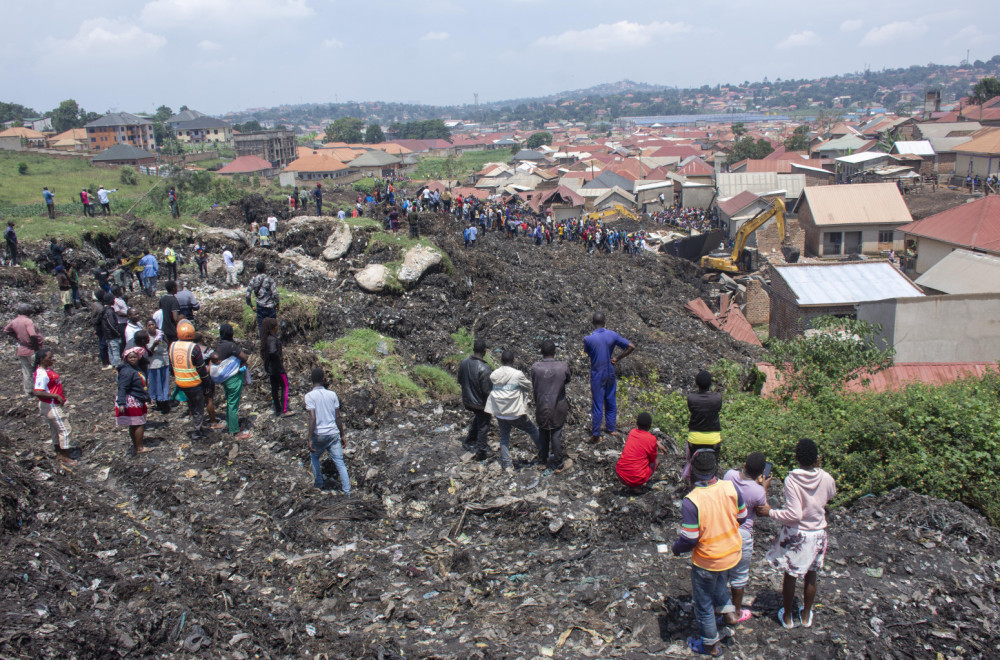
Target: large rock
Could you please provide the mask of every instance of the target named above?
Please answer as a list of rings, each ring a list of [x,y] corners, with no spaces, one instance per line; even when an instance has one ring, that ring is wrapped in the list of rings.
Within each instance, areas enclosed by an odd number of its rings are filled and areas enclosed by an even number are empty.
[[[280,257],[295,264],[298,270],[298,274],[304,278],[310,279],[322,278],[335,279],[338,274],[336,271],[330,271],[324,262],[310,257],[303,251],[301,247],[296,247],[289,250],[279,253]]]
[[[325,248],[321,255],[322,259],[329,261],[337,260],[344,256],[349,250],[353,240],[353,236],[350,227],[345,223],[339,223],[336,229],[330,235],[327,240]]]
[[[389,270],[382,264],[370,264],[356,274],[355,279],[360,288],[366,291],[375,293],[382,292],[385,288],[387,280],[389,276]]]
[[[221,255],[214,253],[207,255],[207,269],[210,275],[218,275],[223,277],[226,275],[224,265],[224,261]],[[237,275],[242,274],[244,267],[244,262],[241,260],[233,260],[237,271]]]
[[[419,245],[408,250],[405,255],[401,266],[398,272],[397,279],[404,284],[409,285],[417,283],[427,270],[438,265],[442,262],[442,254],[437,250],[425,246]]]
[[[241,230],[224,228],[218,228],[210,227],[202,230],[198,233],[197,237],[200,244],[217,243],[241,243],[244,245],[251,245],[252,239],[250,234]]]

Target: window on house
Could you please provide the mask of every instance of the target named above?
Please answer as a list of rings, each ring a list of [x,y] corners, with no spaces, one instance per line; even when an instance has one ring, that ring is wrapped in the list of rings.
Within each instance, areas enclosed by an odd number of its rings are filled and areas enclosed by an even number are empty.
[[[894,232],[890,230],[891,231],[879,231],[878,236],[878,243],[890,243],[894,241]]]

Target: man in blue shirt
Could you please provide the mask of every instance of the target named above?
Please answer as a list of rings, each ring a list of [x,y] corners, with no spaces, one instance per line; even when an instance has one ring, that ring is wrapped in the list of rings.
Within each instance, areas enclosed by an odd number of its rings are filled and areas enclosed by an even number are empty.
[[[142,273],[143,289],[146,295],[153,296],[155,292],[158,273],[158,263],[155,257],[148,250],[144,250],[144,256],[139,260],[139,264],[143,269]]]
[[[43,187],[43,197],[47,208],[48,216],[51,220],[55,218],[54,204],[54,197],[53,193],[49,191],[48,187]]]
[[[617,411],[616,396],[616,381],[615,366],[619,360],[631,354],[636,349],[633,344],[616,333],[605,328],[605,315],[600,312],[594,312],[592,322],[595,329],[593,333],[584,338],[584,348],[591,361],[592,423],[592,433],[591,442],[600,442],[602,419],[604,419],[607,432],[611,435],[615,435]],[[612,355],[616,347],[624,350],[616,357]]]

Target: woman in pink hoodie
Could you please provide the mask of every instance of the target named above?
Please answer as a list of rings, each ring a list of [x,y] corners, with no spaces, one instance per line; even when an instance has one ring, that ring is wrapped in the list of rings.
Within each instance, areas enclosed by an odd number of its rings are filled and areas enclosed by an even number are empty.
[[[797,578],[804,577],[803,606],[799,610],[801,624],[806,627],[812,627],[812,611],[817,589],[817,571],[822,569],[827,543],[825,507],[836,493],[835,480],[819,467],[820,461],[817,445],[812,439],[802,439],[797,444],[796,455],[800,468],[791,471],[785,479],[785,509],[772,509],[767,503],[756,508],[757,516],[767,516],[781,523],[782,527],[766,556],[769,563],[785,572],[783,587],[783,606],[778,613],[779,622],[786,628],[795,628],[792,612]]]

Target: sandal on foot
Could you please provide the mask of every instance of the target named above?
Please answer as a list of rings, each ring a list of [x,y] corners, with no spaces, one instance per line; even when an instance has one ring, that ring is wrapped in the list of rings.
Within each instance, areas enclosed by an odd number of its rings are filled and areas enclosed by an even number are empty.
[[[721,648],[716,644],[714,653],[707,650],[706,649],[702,639],[696,637],[692,637],[687,640],[688,647],[691,651],[697,654],[706,655],[713,657],[719,657],[722,653]]]
[[[783,628],[788,629],[792,629],[797,627],[794,621],[794,617],[790,625],[785,623],[784,618],[785,613],[785,609],[783,607],[778,610],[777,617]]]
[[[814,611],[810,610],[810,615],[807,620],[803,618],[802,614],[804,610],[804,607],[800,607],[799,610],[800,621],[802,626],[807,628],[811,628],[813,624],[813,612]]]

